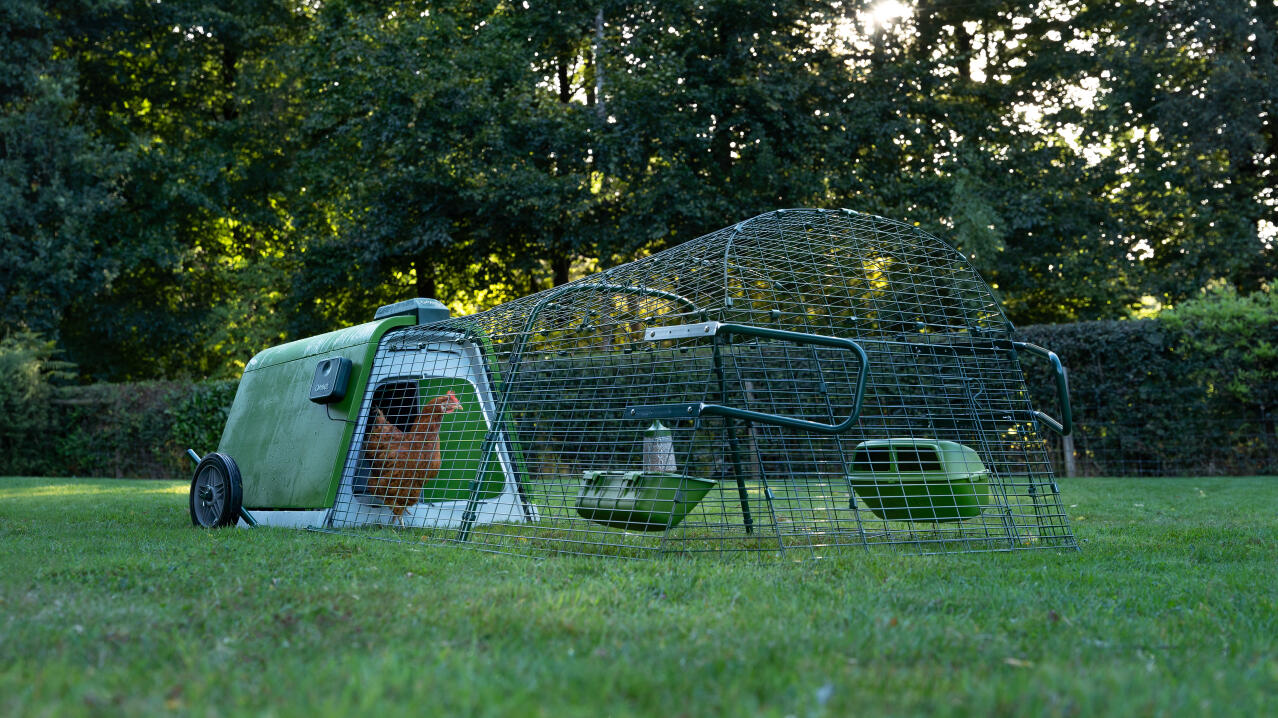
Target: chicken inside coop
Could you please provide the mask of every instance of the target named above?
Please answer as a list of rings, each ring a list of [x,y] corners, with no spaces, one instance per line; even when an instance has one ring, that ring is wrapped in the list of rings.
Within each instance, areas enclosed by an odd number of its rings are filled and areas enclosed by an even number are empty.
[[[419,502],[427,485],[438,477],[445,460],[441,448],[440,434],[446,417],[464,407],[452,389],[431,398],[419,406],[417,382],[393,382],[377,387],[364,445],[364,458],[367,465],[366,495],[379,499],[380,503],[391,510],[394,523],[403,526],[403,513]]]

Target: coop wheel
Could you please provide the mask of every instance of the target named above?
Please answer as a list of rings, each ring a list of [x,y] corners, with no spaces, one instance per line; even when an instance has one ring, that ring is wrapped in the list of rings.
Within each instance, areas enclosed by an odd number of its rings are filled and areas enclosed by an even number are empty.
[[[228,455],[214,452],[207,455],[199,462],[192,480],[189,501],[190,513],[193,525],[208,528],[214,528],[234,525],[238,521],[242,505],[242,480],[236,463]]]

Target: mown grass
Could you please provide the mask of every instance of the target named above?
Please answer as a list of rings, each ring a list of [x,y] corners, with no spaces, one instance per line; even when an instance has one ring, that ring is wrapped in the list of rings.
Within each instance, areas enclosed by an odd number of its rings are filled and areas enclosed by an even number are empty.
[[[674,557],[644,564],[563,556],[537,561],[444,547],[408,547],[352,537],[273,529],[202,531],[189,527],[184,483],[0,478],[0,714],[17,716],[122,714],[423,715],[1096,715],[1266,715],[1278,701],[1278,478],[1076,479],[1060,483],[1083,550],[928,557],[872,552],[804,564]]]

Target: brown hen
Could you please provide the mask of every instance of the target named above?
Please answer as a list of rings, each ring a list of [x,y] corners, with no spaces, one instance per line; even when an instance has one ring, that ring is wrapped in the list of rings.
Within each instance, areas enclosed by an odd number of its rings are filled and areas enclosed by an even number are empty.
[[[403,525],[402,513],[418,502],[425,484],[437,476],[442,464],[439,440],[440,425],[444,416],[463,407],[451,389],[445,395],[433,398],[423,406],[414,423],[408,430],[403,431],[387,421],[380,409],[375,409],[365,443],[365,455],[371,466],[370,477],[367,484],[369,494],[380,498],[383,504],[391,509],[396,523]]]

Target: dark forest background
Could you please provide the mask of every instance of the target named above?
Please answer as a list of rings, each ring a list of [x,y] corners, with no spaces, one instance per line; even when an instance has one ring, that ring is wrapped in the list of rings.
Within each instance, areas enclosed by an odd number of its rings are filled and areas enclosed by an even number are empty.
[[[437,296],[459,312],[480,309],[689,239],[772,209],[798,206],[845,207],[917,223],[960,247],[997,290],[1017,325],[1145,317],[1220,286],[1250,295],[1274,277],[1278,3],[1271,0],[1112,2],[990,0],[843,2],[362,2],[350,0],[6,0],[0,4],[0,336],[55,350],[76,382],[238,376],[244,362],[263,346],[369,319],[377,305],[412,296]]]

